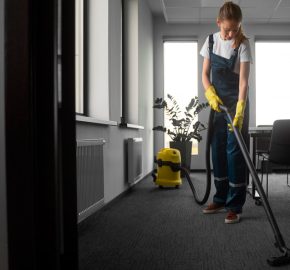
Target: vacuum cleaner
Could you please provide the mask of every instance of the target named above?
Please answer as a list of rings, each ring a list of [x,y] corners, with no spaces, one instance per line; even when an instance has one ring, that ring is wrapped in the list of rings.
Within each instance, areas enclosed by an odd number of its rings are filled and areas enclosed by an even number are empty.
[[[180,154],[178,150],[169,148],[163,148],[154,160],[158,164],[158,169],[152,174],[154,183],[158,185],[174,186],[177,187],[181,184],[180,171],[183,171],[186,178],[192,191],[195,201],[200,205],[204,204],[208,199],[210,193],[211,187],[210,151],[210,148],[213,131],[213,122],[214,112],[212,109],[210,112],[208,124],[208,134],[206,144],[206,172],[207,176],[206,181],[206,190],[203,198],[201,199],[196,191],[189,174],[189,172],[185,167],[181,166]],[[275,247],[277,247],[282,254],[281,256],[267,259],[268,264],[272,266],[280,266],[290,264],[290,250],[286,245],[281,233],[278,225],[267,198],[252,161],[243,138],[239,130],[233,124],[232,116],[226,106],[220,105],[220,109],[225,112],[233,128],[233,131],[237,140],[248,168],[252,177],[252,179],[260,196],[261,201],[270,224],[275,238]]]

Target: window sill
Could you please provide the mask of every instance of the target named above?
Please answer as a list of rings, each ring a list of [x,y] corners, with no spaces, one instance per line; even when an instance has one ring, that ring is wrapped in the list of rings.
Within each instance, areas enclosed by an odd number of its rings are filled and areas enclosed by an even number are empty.
[[[80,122],[87,123],[95,124],[109,126],[117,126],[117,122],[115,121],[110,121],[100,120],[96,118],[85,116],[80,115],[76,115],[76,122]]]
[[[119,126],[120,128],[124,128],[139,129],[145,129],[143,128],[145,127],[134,124],[124,123],[120,123]]]

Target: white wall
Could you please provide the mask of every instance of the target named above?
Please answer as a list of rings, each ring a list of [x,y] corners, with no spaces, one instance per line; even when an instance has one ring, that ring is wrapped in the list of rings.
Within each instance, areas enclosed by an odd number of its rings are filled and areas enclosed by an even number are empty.
[[[153,168],[153,135],[152,131],[153,125],[153,111],[152,107],[153,85],[153,40],[152,17],[146,4],[140,1],[140,5],[138,18],[140,24],[138,29],[139,37],[139,51],[138,55],[139,85],[139,125],[144,126],[144,130],[129,129],[116,126],[103,126],[94,124],[82,123],[77,123],[77,139],[82,139],[103,138],[107,141],[104,147],[105,164],[104,169],[104,184],[105,204],[129,188],[125,173],[125,139],[133,137],[142,137],[144,142],[143,163],[143,171],[145,175],[151,172]],[[121,92],[122,88],[121,71],[122,64],[121,37],[121,0],[109,0],[109,41],[108,48],[109,54],[108,59],[109,67],[109,90],[110,120],[120,123],[121,109]]]
[[[4,77],[4,0],[0,0],[0,270],[8,270],[8,254],[7,231],[7,226],[6,203],[6,186],[5,163],[5,113],[4,109],[5,103],[4,90],[5,92]]]
[[[210,34],[218,31],[216,24],[206,24],[202,25],[198,24],[167,24],[162,17],[155,17],[154,20],[154,97],[162,97],[164,88],[163,75],[163,36],[176,37],[195,37],[198,42],[198,52],[199,52],[207,36]],[[244,25],[244,31],[246,36],[250,38],[250,42],[253,59],[255,59],[255,52],[254,45],[256,36],[289,36],[290,32],[290,24],[276,24],[274,25]],[[249,80],[250,120],[249,126],[255,126],[255,102],[256,98],[255,91],[255,62],[251,67],[251,71]],[[191,169],[205,169],[205,152],[206,132],[202,132],[203,139],[199,144],[199,156],[192,156],[192,160]],[[204,90],[202,85],[201,74],[203,59],[200,55],[198,62],[198,95],[201,102],[206,102],[204,95]],[[154,137],[154,152],[156,153],[163,145],[163,134],[155,132]],[[161,111],[156,111],[154,118],[154,124],[162,123],[163,119],[163,115]],[[204,112],[199,113],[199,120],[207,124],[208,116],[208,110]]]

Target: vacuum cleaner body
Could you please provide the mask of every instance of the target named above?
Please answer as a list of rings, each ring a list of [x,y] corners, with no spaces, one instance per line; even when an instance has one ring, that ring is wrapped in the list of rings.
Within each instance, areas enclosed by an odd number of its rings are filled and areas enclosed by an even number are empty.
[[[155,184],[159,186],[160,187],[179,187],[182,183],[182,181],[180,175],[180,169],[178,169],[180,166],[181,162],[181,158],[180,151],[176,149],[170,148],[163,148],[158,152],[156,160],[157,166],[157,171],[154,177],[154,175],[153,174]],[[169,164],[173,166],[171,166],[167,165]],[[176,167],[176,170],[173,168]]]

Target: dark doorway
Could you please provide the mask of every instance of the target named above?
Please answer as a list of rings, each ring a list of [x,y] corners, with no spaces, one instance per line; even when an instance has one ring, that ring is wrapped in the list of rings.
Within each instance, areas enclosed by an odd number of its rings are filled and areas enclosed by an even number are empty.
[[[7,202],[9,269],[78,269],[78,254],[76,202],[75,128],[74,35],[75,6],[74,1],[68,0],[41,1],[33,0],[10,0],[5,2],[5,80],[6,154]]]

